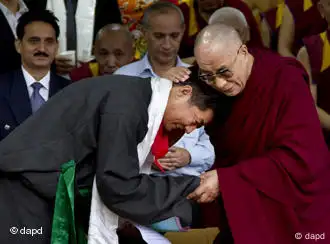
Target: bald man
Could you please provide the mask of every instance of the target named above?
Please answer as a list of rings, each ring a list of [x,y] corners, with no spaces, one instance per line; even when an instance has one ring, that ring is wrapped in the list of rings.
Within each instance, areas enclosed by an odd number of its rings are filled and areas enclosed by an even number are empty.
[[[208,23],[211,24],[223,24],[231,26],[238,32],[243,42],[243,43],[247,43],[250,39],[250,31],[249,26],[245,17],[243,13],[239,10],[235,8],[229,7],[224,7],[215,11],[211,16]]]
[[[215,169],[201,175],[202,184],[188,197],[201,203],[206,203],[219,199],[219,206],[226,214],[218,217],[222,221],[221,231],[216,243],[254,244],[309,243],[311,238],[322,239],[323,243],[330,243],[330,162],[329,153],[322,135],[320,124],[311,94],[309,90],[308,76],[300,63],[294,59],[282,57],[272,52],[262,49],[248,49],[236,31],[231,27],[223,25],[210,25],[201,31],[196,40],[195,49],[195,56],[200,69],[199,78],[228,97],[227,103],[218,104],[221,110],[217,114],[213,124],[207,127],[216,154]]]
[[[75,81],[90,77],[97,76],[114,73],[117,69],[133,61],[134,57],[134,41],[132,36],[127,27],[122,25],[116,24],[109,24],[102,28],[97,34],[94,47],[94,52],[95,60],[91,62],[83,64],[81,67],[74,69],[70,74],[71,81]]]

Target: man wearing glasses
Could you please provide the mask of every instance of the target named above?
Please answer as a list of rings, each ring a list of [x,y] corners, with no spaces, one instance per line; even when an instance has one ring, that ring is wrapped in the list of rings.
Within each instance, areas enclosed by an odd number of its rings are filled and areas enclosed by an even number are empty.
[[[297,60],[285,58],[265,50],[248,49],[242,42],[238,34],[233,28],[222,25],[210,25],[203,30],[196,39],[195,56],[200,69],[199,77],[220,92],[228,96],[230,113],[207,128],[211,141],[215,147],[216,158],[214,170],[201,174],[202,184],[188,198],[204,203],[219,199],[219,206],[225,215],[216,217],[222,224],[216,243],[233,243],[237,244],[250,243],[258,244],[299,243],[308,243],[311,233],[326,243],[330,243],[330,166],[329,153],[321,132],[321,128],[313,100],[309,90],[308,75]],[[182,80],[182,69],[178,74],[177,80]]]

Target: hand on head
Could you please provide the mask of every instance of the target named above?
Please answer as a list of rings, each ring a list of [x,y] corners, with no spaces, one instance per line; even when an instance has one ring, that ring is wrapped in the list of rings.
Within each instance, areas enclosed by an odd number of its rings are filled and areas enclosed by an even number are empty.
[[[165,78],[174,82],[177,83],[186,81],[188,79],[191,72],[188,68],[184,67],[174,67],[170,69],[163,75],[163,78]]]

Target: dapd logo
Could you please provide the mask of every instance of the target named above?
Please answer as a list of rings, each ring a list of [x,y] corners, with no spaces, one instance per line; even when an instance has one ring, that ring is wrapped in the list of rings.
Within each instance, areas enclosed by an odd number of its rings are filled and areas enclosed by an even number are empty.
[[[9,229],[10,233],[14,235],[20,234],[21,235],[32,235],[30,236],[38,235],[42,235],[43,233],[43,228],[41,227],[37,229],[36,228],[30,229],[32,228],[25,228],[27,227],[20,228],[20,229],[14,226]]]

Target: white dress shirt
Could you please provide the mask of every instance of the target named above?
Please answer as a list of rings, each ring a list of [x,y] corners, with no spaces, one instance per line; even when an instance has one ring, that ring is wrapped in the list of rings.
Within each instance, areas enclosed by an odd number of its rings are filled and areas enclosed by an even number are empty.
[[[50,76],[50,71],[40,80],[38,81],[33,78],[25,69],[22,65],[22,69],[23,75],[24,76],[28,91],[28,92],[30,99],[34,90],[32,86],[31,85],[36,82],[38,82],[42,84],[43,86],[40,90],[39,92],[42,97],[45,101],[47,101],[49,97]]]
[[[23,14],[29,10],[23,0],[19,0],[18,2],[19,6],[19,10],[15,13],[14,13],[10,10],[2,3],[0,1],[0,8],[7,20],[9,25],[10,26],[15,37],[16,38],[17,38],[16,33],[16,29],[18,22],[18,20],[21,16]]]

